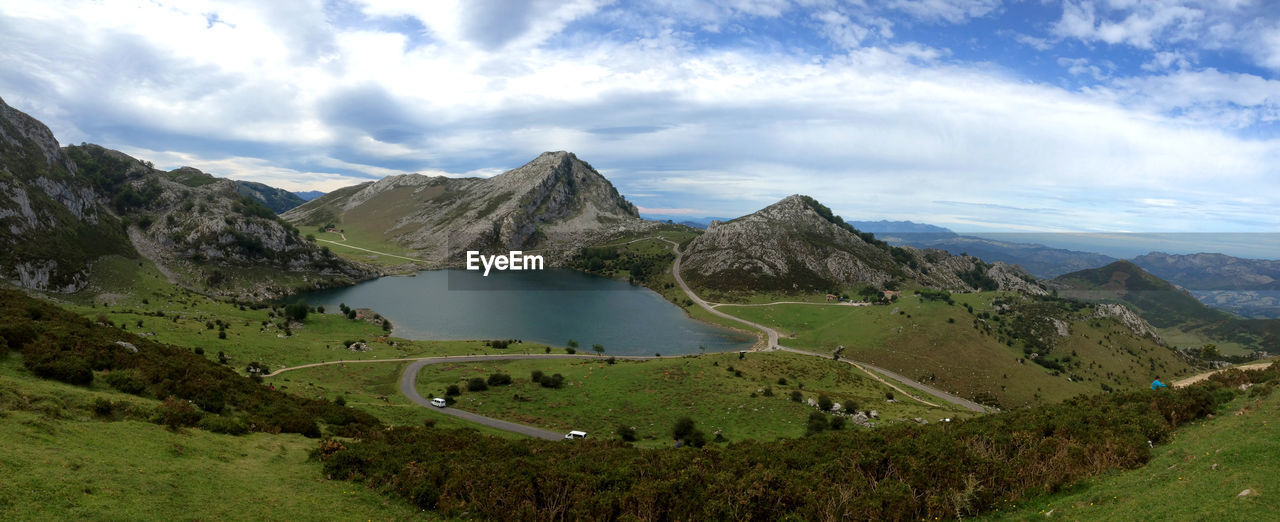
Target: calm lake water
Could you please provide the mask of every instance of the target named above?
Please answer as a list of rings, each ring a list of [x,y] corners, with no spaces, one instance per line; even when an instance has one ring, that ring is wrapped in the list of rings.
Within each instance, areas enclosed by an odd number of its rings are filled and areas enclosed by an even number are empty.
[[[310,305],[323,305],[329,313],[337,313],[340,302],[354,308],[371,308],[392,321],[395,336],[418,340],[479,339],[519,339],[563,347],[570,338],[580,343],[579,353],[591,353],[592,344],[603,344],[607,355],[698,354],[702,345],[708,352],[748,349],[755,341],[755,336],[691,320],[682,310],[655,292],[620,281],[562,269],[540,271],[500,272],[483,277],[477,272],[458,270],[422,271],[415,277],[384,277],[351,287],[310,293],[302,296]]]

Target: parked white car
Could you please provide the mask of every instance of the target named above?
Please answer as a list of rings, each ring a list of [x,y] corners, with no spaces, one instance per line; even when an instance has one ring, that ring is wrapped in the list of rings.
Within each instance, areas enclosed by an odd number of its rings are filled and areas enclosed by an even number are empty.
[[[431,404],[436,407],[443,408],[447,406],[447,401],[443,398],[437,398],[439,397],[431,399]]]
[[[587,433],[582,431],[578,431],[574,430],[576,431],[571,431],[567,433],[564,437],[566,439],[583,439],[587,438]]]

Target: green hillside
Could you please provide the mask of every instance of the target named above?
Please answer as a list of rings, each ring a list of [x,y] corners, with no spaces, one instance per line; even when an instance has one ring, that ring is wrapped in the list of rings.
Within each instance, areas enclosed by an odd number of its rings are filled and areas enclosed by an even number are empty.
[[[1118,261],[1104,267],[1065,274],[1052,281],[1062,295],[1085,300],[1121,303],[1130,308],[1151,324],[1168,332],[1171,339],[1186,340],[1196,339],[1228,346],[1238,346],[1237,353],[1242,355],[1254,350],[1270,353],[1280,353],[1280,319],[1245,319],[1206,306],[1190,294],[1151,274],[1129,261]]]
[[[1078,394],[1139,388],[1158,375],[1182,375],[1192,370],[1187,361],[1172,350],[1136,333],[1115,318],[1098,317],[1093,307],[1079,302],[1044,297],[1034,298],[1003,292],[945,294],[924,290],[918,295],[908,292],[891,305],[865,306],[778,304],[760,306],[720,305],[718,310],[777,329],[785,346],[832,354],[843,345],[842,357],[870,362],[976,401],[1007,408],[1062,400]]]
[[[1148,519],[1153,520],[1268,520],[1280,511],[1280,497],[1275,494],[1274,485],[1280,483],[1280,447],[1274,442],[1280,439],[1280,396],[1273,393],[1279,367],[1251,379],[1255,382],[1270,380],[1232,402],[1222,414],[1197,422],[1178,431],[1167,445],[1155,447],[1150,462],[1138,469],[1112,473],[1066,488],[1062,493],[1026,502],[989,518],[1006,520],[1039,520],[1047,517],[1088,520]],[[1255,493],[1240,496],[1246,489]]]

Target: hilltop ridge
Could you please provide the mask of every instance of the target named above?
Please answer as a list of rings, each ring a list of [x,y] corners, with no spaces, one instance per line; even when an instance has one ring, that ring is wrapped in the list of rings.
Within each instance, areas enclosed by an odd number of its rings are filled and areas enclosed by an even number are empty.
[[[1009,289],[1039,295],[1048,293],[1028,274],[1016,267],[1000,263],[988,264],[979,259],[966,256],[954,256],[943,251],[890,246],[869,233],[858,231],[812,197],[796,194],[787,197],[754,213],[725,222],[713,222],[704,233],[687,246],[685,266],[686,274],[691,283],[716,290],[800,291],[825,290],[860,285],[890,289],[907,282],[950,290]]]

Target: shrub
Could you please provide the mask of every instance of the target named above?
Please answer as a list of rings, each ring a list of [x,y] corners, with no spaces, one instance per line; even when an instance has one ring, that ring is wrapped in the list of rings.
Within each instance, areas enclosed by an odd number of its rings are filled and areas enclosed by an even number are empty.
[[[833,416],[830,420],[830,430],[836,431],[844,429],[846,423],[846,419],[841,416]]]
[[[563,388],[564,378],[561,374],[557,373],[549,376],[545,375],[538,381],[542,387],[556,389]]]
[[[114,405],[111,401],[103,398],[96,398],[91,404],[91,409],[96,416],[103,417],[108,417],[113,413]]]
[[[689,417],[679,417],[672,428],[673,439],[677,440],[681,440],[688,436],[696,429],[694,421]]]
[[[455,397],[460,395],[460,390],[459,386],[455,384],[450,384],[446,389],[445,393],[446,397]]]
[[[338,406],[346,406],[347,402],[344,395],[340,395],[335,398],[333,402]]]
[[[686,446],[701,448],[706,444],[706,435],[700,430],[695,430],[682,440]]]
[[[541,382],[542,378],[544,374],[541,370],[533,370],[531,373],[531,382]]]
[[[576,349],[572,347],[568,347],[564,349],[567,354],[576,354]]]
[[[178,399],[172,395],[165,399],[163,403],[157,407],[157,422],[173,430],[185,427],[195,426],[200,421],[202,416],[194,404],[189,401]]]
[[[496,386],[510,385],[512,382],[510,375],[502,373],[495,373],[490,375],[487,381],[487,385]]]
[[[818,408],[823,411],[829,411],[833,409],[834,403],[831,398],[824,394],[820,394],[817,400]]]
[[[134,395],[140,395],[146,390],[146,383],[140,378],[139,373],[135,370],[116,370],[108,373],[104,376],[104,380],[112,387],[121,392]]]
[[[479,377],[475,377],[470,379],[467,383],[467,389],[472,392],[488,390],[488,386],[484,378]]]
[[[215,433],[231,435],[243,435],[249,432],[248,426],[241,420],[237,418],[215,415],[207,415],[200,419],[196,426],[201,429]]]
[[[617,428],[616,433],[622,440],[629,442],[634,442],[638,440],[635,428],[621,423]]]
[[[783,386],[787,385],[787,380],[784,378],[779,378],[776,382],[778,386]]]
[[[797,390],[793,390],[790,394],[790,400],[794,402],[802,402],[803,396],[801,392]]]
[[[61,354],[51,359],[39,362],[31,366],[31,370],[37,375],[43,378],[52,379],[75,385],[89,385],[93,379],[92,369],[87,361],[83,358],[68,354]]]
[[[811,435],[825,430],[829,427],[829,422],[826,415],[820,412],[811,412],[809,415],[806,426],[806,435]]]

